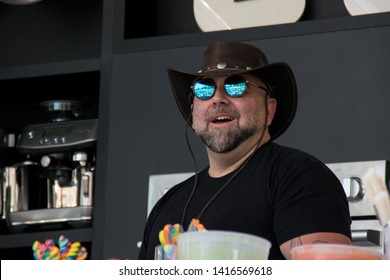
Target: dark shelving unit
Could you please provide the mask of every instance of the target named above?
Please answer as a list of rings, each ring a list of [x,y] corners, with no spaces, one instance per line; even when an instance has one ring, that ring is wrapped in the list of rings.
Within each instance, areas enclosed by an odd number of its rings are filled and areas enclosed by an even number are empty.
[[[0,47],[0,96],[2,100],[0,107],[0,128],[10,133],[18,134],[25,125],[46,122],[39,103],[49,100],[76,100],[86,102],[97,117],[100,94],[102,11],[103,0],[97,0],[75,1],[51,0],[28,5],[11,5],[0,2],[0,36],[2,43]],[[79,241],[88,248],[91,257],[93,222],[77,222],[51,223],[33,226],[8,226],[3,219],[0,226],[0,259],[33,259],[31,247],[34,241],[44,242],[47,238],[57,241],[60,235],[65,235],[70,241]]]

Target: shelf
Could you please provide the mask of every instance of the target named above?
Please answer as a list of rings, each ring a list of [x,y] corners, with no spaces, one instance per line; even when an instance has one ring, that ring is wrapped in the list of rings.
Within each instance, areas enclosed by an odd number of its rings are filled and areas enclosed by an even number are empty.
[[[142,2],[137,4],[130,0],[119,0],[114,2],[114,17],[113,54],[119,53],[145,51],[160,49],[175,48],[204,45],[216,40],[232,40],[245,41],[302,35],[317,33],[332,32],[355,29],[372,28],[382,26],[386,26],[390,24],[390,13],[383,13],[355,16],[345,15],[345,12],[341,12],[337,15],[316,19],[306,15],[305,19],[294,23],[230,30],[210,32],[203,32],[192,23],[183,22],[182,26],[176,27],[174,22],[163,22],[163,19],[175,11],[174,7],[168,11],[163,9],[159,4],[160,0],[155,0],[151,3],[147,2],[152,8],[147,10]],[[134,16],[135,11],[142,14],[147,24],[135,27]],[[191,21],[195,20],[188,15],[186,21]]]
[[[55,242],[62,235],[63,235],[70,240],[84,242],[90,242],[92,239],[92,228],[84,228],[82,229],[70,229],[50,231],[45,231],[29,233],[16,233],[4,235],[0,235],[0,248],[7,248],[30,247],[37,239],[39,242],[43,242],[48,239],[53,239]]]
[[[62,99],[88,100],[92,98],[97,101],[99,96],[100,76],[100,72],[94,60],[95,64],[86,66],[86,64],[69,64],[65,63],[52,65],[17,67],[13,69],[7,68],[15,71],[11,71],[7,79],[0,79],[0,85],[2,102],[0,106],[0,112],[5,108],[8,112],[11,109],[22,109],[27,107],[33,109],[40,109],[39,103],[47,100]],[[0,75],[5,72],[0,67]],[[36,76],[31,76],[34,70]]]
[[[20,260],[33,259],[32,246],[36,240],[42,243],[49,239],[53,240],[55,244],[58,244],[58,240],[61,235],[67,238],[70,242],[74,242],[78,241],[86,248],[90,259],[91,253],[92,233],[92,229],[90,226],[89,228],[75,229],[69,229],[50,231],[43,231],[31,233],[17,233],[4,235],[0,235],[0,259],[11,259],[15,260],[20,259]]]
[[[225,31],[208,32],[189,34],[183,34],[167,36],[162,36],[147,38],[142,38],[118,41],[114,49],[114,53],[121,53],[127,50],[135,51],[159,49],[173,48],[189,46],[194,46],[207,44],[214,40],[247,40],[245,41],[264,39],[279,38],[293,36],[343,31],[355,29],[372,28],[390,25],[390,13],[377,14],[351,17],[318,20],[314,21],[305,21],[289,24],[283,24],[270,26],[241,29]]]
[[[98,117],[98,112],[100,77],[97,61],[95,60],[75,65],[70,65],[66,63],[51,65],[18,67],[13,74],[14,79],[6,79],[0,80],[1,97],[2,101],[0,105],[0,128],[18,132],[23,127],[30,124],[46,122],[43,110],[40,106],[40,102],[51,100],[75,100],[84,102],[89,105],[86,109],[93,119]],[[34,70],[37,76],[33,77],[29,76]],[[4,73],[4,68],[1,68],[0,73]]]
[[[87,118],[98,118],[98,112],[100,93],[102,24],[103,20],[103,0],[52,0],[39,2],[31,5],[11,5],[0,2],[0,36],[3,40],[0,46],[0,96],[2,100],[0,107],[0,129],[6,133],[18,135],[26,125],[49,122],[47,114],[40,105],[43,101],[54,100],[73,100],[85,102],[86,106],[83,116]],[[71,241],[79,241],[90,250],[92,246],[93,223],[82,221],[33,225],[15,226],[7,227],[4,220],[0,220],[0,259],[27,259],[32,257],[31,245],[37,240],[43,242],[48,239],[58,240],[59,236],[63,235]],[[5,160],[12,162],[17,161],[21,155],[14,150],[9,149],[1,152],[2,167],[6,165]]]
[[[58,75],[72,73],[79,73],[96,71],[100,71],[100,61],[99,57],[94,59],[85,59],[65,61],[59,62],[30,65],[16,66],[0,67],[0,81],[8,79],[15,79],[45,76],[54,75]]]
[[[26,246],[28,247],[7,248],[0,249],[0,259],[3,260],[34,260],[34,255],[32,250],[32,246]],[[81,245],[87,249],[88,255],[86,259],[89,260],[91,259],[91,242],[81,242]]]
[[[14,66],[29,65],[99,57],[101,52],[102,4],[104,0],[86,0],[80,1],[58,0],[52,0],[48,1],[43,1],[29,5],[11,5],[0,2],[0,38],[4,39],[0,45],[0,66]]]

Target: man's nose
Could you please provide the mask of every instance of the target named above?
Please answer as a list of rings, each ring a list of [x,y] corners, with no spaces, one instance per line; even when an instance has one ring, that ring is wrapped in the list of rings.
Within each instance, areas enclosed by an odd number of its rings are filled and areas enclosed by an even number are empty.
[[[225,90],[224,85],[223,83],[218,83],[216,89],[215,93],[212,99],[213,99],[213,102],[218,103],[228,103],[229,101],[229,97]]]

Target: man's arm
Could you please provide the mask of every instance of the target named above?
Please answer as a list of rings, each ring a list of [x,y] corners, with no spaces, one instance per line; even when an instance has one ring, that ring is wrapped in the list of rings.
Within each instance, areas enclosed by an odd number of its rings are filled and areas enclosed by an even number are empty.
[[[322,243],[345,244],[349,245],[352,243],[349,237],[342,234],[329,232],[319,232],[317,233],[313,233],[300,236],[292,239],[284,243],[279,247],[286,259],[291,259],[291,254],[290,252],[292,248],[301,245],[307,244]]]

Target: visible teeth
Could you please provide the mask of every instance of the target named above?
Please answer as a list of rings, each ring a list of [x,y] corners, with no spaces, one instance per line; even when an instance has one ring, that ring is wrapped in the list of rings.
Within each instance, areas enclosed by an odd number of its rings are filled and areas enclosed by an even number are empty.
[[[220,116],[222,117],[217,117],[218,122],[219,121],[226,120],[230,120],[230,118],[225,116]]]

